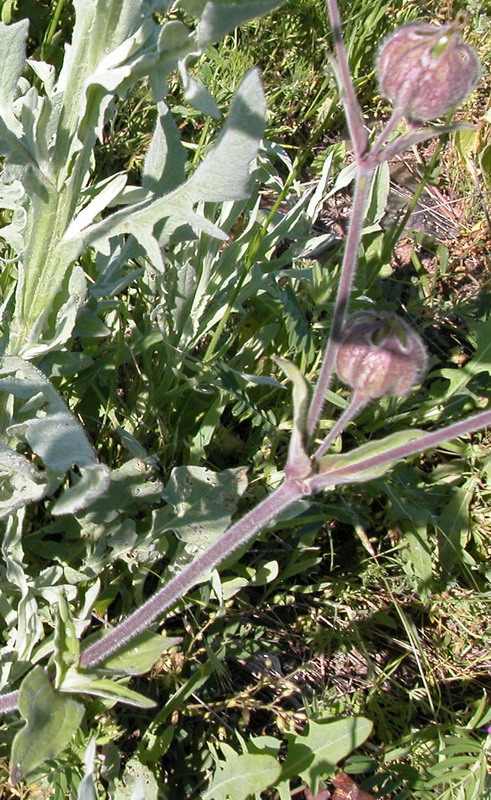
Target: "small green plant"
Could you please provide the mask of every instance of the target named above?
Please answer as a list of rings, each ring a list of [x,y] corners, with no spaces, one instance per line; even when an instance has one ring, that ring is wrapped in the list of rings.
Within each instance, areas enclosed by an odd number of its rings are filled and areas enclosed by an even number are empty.
[[[180,71],[185,99],[206,115],[221,117],[215,99],[189,72],[194,59],[238,24],[279,4],[274,0],[234,3],[111,2],[78,0],[72,44],[59,74],[46,62],[26,58],[27,23],[0,25],[2,51],[8,53],[0,83],[0,124],[4,170],[0,189],[5,221],[0,232],[6,243],[1,367],[2,473],[0,512],[6,521],[3,580],[21,596],[16,608],[5,607],[6,645],[1,666],[2,686],[21,688],[0,696],[0,712],[19,711],[24,722],[12,741],[10,779],[14,785],[62,752],[82,724],[85,699],[95,717],[116,702],[144,710],[155,704],[127,683],[149,670],[176,640],[148,632],[151,625],[197,584],[214,580],[214,569],[281,516],[294,515],[306,500],[327,489],[377,479],[398,461],[490,425],[491,411],[485,410],[433,431],[409,427],[341,452],[332,452],[334,441],[369,404],[380,397],[405,395],[422,378],[428,357],[421,339],[402,318],[369,308],[349,314],[363,227],[381,219],[379,191],[387,177],[387,162],[412,146],[461,127],[426,125],[465,98],[477,78],[477,59],[454,25],[403,27],[383,44],[378,64],[381,90],[394,102],[394,113],[380,134],[370,143],[354,90],[335,0],[327,0],[336,48],[336,69],[354,152],[354,197],[330,332],[314,388],[294,363],[277,355],[276,363],[293,384],[293,418],[284,473],[271,475],[272,491],[231,525],[247,483],[244,469],[233,465],[217,473],[198,464],[219,427],[225,385],[232,388],[240,418],[250,384],[280,392],[280,381],[250,368],[263,355],[263,336],[280,341],[275,314],[261,332],[229,331],[234,307],[250,303],[253,318],[266,291],[292,308],[290,323],[308,362],[315,362],[314,348],[295,311],[295,301],[280,283],[267,285],[255,262],[268,259],[276,270],[289,266],[289,253],[278,253],[278,243],[293,233],[304,248],[330,246],[330,234],[314,241],[307,226],[319,213],[333,155],[326,160],[318,186],[309,194],[294,195],[295,170],[283,150],[261,144],[266,106],[258,73],[253,69],[242,79],[218,138],[200,160],[190,165],[165,98],[170,71]],[[294,778],[317,792],[319,781],[371,735],[372,721],[355,713],[342,719],[310,720],[306,733],[286,733],[287,752],[279,759],[281,741],[272,736],[252,737],[238,752],[225,743],[210,751],[215,768],[204,798],[245,798],[274,787],[287,798]],[[145,76],[156,105],[156,125],[144,163],[141,186],[131,186],[122,172],[92,183],[96,146],[118,98]],[[99,371],[130,368],[124,340],[135,336],[138,371],[149,374],[155,357],[160,376],[134,401],[135,415],[107,411],[133,458],[110,468],[98,458],[75,412],[86,406],[96,418],[107,412],[96,405]],[[110,586],[101,592],[100,574],[119,558],[125,565],[131,614],[108,632],[85,635],[93,609],[102,616],[113,598]],[[159,418],[169,474],[163,489],[137,433],[150,404],[164,407]],[[74,545],[73,564],[53,564],[40,578],[25,566],[22,539],[26,533],[47,554],[61,535]],[[320,422],[334,372],[352,389],[351,400],[327,434]],[[440,753],[452,752],[473,773],[475,786],[483,787],[483,760],[466,741],[453,742],[442,732]],[[152,295],[151,325],[124,312],[116,298],[125,291],[130,308],[138,290]],[[147,600],[142,577],[163,556],[170,557],[166,583]],[[80,798],[95,796],[93,741],[77,789]],[[261,211],[258,194],[249,199],[253,179],[274,187],[279,196],[271,211]],[[187,463],[175,465],[176,439],[187,435]],[[84,391],[69,397],[70,379],[86,370]],[[240,344],[232,364],[225,359],[228,333]],[[435,766],[427,768],[431,785],[441,785],[442,777]],[[246,574],[245,583],[269,581],[257,571]],[[430,95],[424,83],[428,73],[439,91]],[[289,178],[281,180],[275,160],[288,167]],[[317,295],[331,290],[317,273]],[[394,136],[404,117],[410,120],[410,130]],[[170,393],[181,400],[170,410],[164,408]],[[138,515],[145,504],[153,510],[144,523]],[[173,550],[166,533],[173,530],[180,540]],[[286,215],[277,216],[281,201],[289,203]],[[30,507],[39,509],[39,519],[27,517]],[[259,402],[252,413],[268,416]],[[109,324],[120,334],[111,342]],[[75,566],[83,551],[84,570]],[[53,631],[45,638],[43,622]]]

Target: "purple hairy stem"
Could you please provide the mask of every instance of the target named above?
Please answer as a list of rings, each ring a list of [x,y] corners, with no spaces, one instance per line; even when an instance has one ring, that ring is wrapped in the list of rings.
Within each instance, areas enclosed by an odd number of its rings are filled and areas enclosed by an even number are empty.
[[[355,156],[358,161],[365,153],[368,146],[368,136],[364,125],[361,111],[354,88],[343,38],[340,14],[336,0],[326,0],[334,40],[337,63],[337,76],[340,86],[340,92]]]
[[[376,469],[380,467],[437,446],[457,437],[462,436],[487,427],[491,425],[491,410],[487,410],[446,427],[423,435],[397,446],[391,448],[350,465],[315,475],[305,481],[309,488],[311,493],[314,494],[326,488],[349,482],[350,475]]]
[[[7,694],[0,695],[0,715],[12,712],[18,710],[18,706],[19,692],[15,691]]]
[[[310,491],[301,480],[287,480],[228,530],[206,550],[199,555],[136,611],[116,627],[82,652],[79,663],[80,667],[87,669],[94,667],[145,629],[197,583],[200,578],[218,565],[261,530],[281,512]]]
[[[335,439],[357,415],[370,402],[371,398],[360,392],[355,391],[352,396],[348,406],[329,432],[324,442],[318,448],[314,455],[315,460],[321,457],[328,451],[330,446]]]
[[[368,147],[368,136],[364,125],[361,111],[354,88],[345,48],[338,5],[336,0],[326,0],[334,40],[336,56],[336,71],[342,100],[354,153],[358,168],[352,204],[352,210],[341,270],[330,337],[327,344],[321,368],[308,412],[307,433],[309,437],[313,436],[321,416],[328,387],[332,376],[337,349],[343,325],[347,316],[349,300],[356,268],[364,218],[364,213],[372,182],[375,166],[365,164],[363,159]]]
[[[313,435],[322,413],[326,393],[333,373],[337,349],[340,341],[343,327],[347,316],[350,296],[357,265],[358,254],[364,222],[364,214],[367,200],[372,184],[374,172],[374,168],[361,168],[358,173],[353,196],[351,217],[344,252],[331,331],[325,351],[322,365],[312,398],[308,414],[307,431],[309,437]]]

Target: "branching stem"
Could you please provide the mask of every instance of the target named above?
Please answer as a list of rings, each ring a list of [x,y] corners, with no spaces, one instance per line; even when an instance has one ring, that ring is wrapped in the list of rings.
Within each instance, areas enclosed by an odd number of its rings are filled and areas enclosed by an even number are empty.
[[[87,669],[94,668],[150,625],[207,574],[302,497],[310,496],[327,488],[369,478],[370,472],[458,437],[491,425],[491,409],[438,430],[422,434],[416,431],[413,439],[356,460],[356,449],[351,459],[339,461],[327,459],[315,464],[327,451],[333,440],[368,402],[367,396],[355,391],[350,404],[317,450],[311,462],[313,471],[300,478],[288,476],[279,487],[237,522],[128,618],[82,652],[79,667]],[[365,208],[370,192],[376,167],[396,151],[401,142],[384,147],[401,118],[401,110],[397,108],[370,150],[361,112],[355,93],[344,46],[337,0],[326,0],[334,36],[339,82],[357,166],[352,212],[347,236],[333,318],[332,331],[325,351],[324,360],[308,412],[307,431],[309,438],[314,435],[322,412],[325,396],[334,367],[342,331],[346,321],[362,234]],[[18,708],[18,691],[0,696],[0,714],[10,712]],[[223,325],[210,344],[207,358],[213,357]],[[433,135],[431,131],[415,134],[416,138]],[[306,458],[307,472],[309,467],[307,452],[299,454]],[[259,245],[255,242],[256,249],[249,254],[251,260]],[[412,142],[411,136],[404,141]]]
[[[359,248],[362,234],[366,203],[373,182],[374,168],[362,166],[358,170],[352,202],[352,211],[347,235],[332,324],[331,331],[326,347],[322,365],[309,409],[307,427],[307,433],[311,437],[314,433],[322,413],[326,394],[334,369],[336,355],[343,327],[346,320],[352,287],[356,271]]]
[[[365,394],[355,391],[348,406],[336,422],[323,443],[318,448],[314,456],[315,459],[321,458],[328,450],[330,446],[335,439],[346,427],[370,401],[370,397]]]
[[[355,466],[351,465],[332,470],[326,473],[320,473],[305,480],[311,493],[314,494],[327,488],[349,482],[354,473],[368,472],[424,451],[491,425],[491,410],[488,410],[440,429],[428,433],[359,461]]]

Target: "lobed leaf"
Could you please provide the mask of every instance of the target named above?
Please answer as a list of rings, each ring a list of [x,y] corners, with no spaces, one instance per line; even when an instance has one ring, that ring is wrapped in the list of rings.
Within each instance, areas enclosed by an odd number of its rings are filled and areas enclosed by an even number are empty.
[[[218,474],[206,468],[194,466],[186,467],[173,468],[170,479],[162,495],[170,507],[156,513],[159,525],[175,532],[181,540],[193,546],[197,550],[203,550],[219,537],[228,527],[239,500],[247,486],[246,470],[242,468],[225,470]]]
[[[26,401],[23,411],[29,413],[29,419],[12,425],[8,429],[8,434],[25,440],[33,451],[42,459],[45,465],[51,472],[52,479],[60,481],[62,476],[76,464],[79,468],[81,478],[74,478],[74,484],[68,492],[64,500],[63,495],[53,509],[54,513],[71,513],[84,507],[107,488],[109,481],[109,471],[107,467],[97,462],[95,454],[84,430],[66,406],[63,400],[42,373],[30,363],[18,357],[5,357],[0,368],[0,389]]]

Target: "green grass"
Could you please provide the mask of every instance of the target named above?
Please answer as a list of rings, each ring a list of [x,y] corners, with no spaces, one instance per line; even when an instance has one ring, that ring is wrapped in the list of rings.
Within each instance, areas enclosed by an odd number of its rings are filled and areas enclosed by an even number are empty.
[[[247,736],[301,729],[305,719],[357,712],[367,714],[375,723],[375,734],[365,755],[353,757],[348,766],[368,790],[425,798],[432,796],[478,798],[482,785],[473,777],[485,771],[487,748],[485,732],[489,686],[489,507],[486,487],[487,441],[481,435],[467,446],[449,449],[398,468],[388,478],[362,489],[346,489],[327,500],[319,499],[300,529],[281,531],[273,553],[280,566],[279,576],[263,589],[243,590],[227,603],[227,616],[199,608],[175,619],[187,643],[204,641],[193,653],[199,664],[179,661],[178,686],[185,686],[214,652],[215,671],[195,698],[180,711],[184,732],[164,756],[163,771],[172,778],[172,797],[195,791],[196,772],[205,769],[207,754],[189,744],[225,740],[237,746],[236,731]],[[358,284],[359,292],[393,307],[403,301],[410,314],[421,320],[431,354],[431,373],[424,392],[400,406],[369,407],[351,434],[356,440],[386,428],[388,420],[424,420],[445,399],[456,416],[485,394],[489,374],[484,363],[470,383],[453,393],[452,382],[459,375],[457,355],[475,353],[476,320],[486,326],[487,310],[486,282],[466,293],[454,282],[452,248],[447,275],[429,283],[423,274],[395,275]],[[248,54],[235,57],[243,65],[256,61],[262,65],[270,99],[270,133],[289,147],[301,146],[326,110],[325,94],[334,88],[324,69],[325,28],[322,5],[289,3],[266,20],[250,24],[239,39],[231,39],[212,53],[213,66],[222,57],[233,70],[235,48],[243,46]],[[245,463],[252,436],[254,450],[262,440],[264,454],[257,458],[255,474],[260,478],[281,444],[257,412],[262,408],[277,418],[278,394],[259,390],[236,417],[232,404],[221,415],[240,463]],[[407,4],[387,15],[385,3],[369,7],[379,25],[366,24],[366,8],[346,20],[358,89],[369,99],[374,88],[371,67],[376,41],[395,23],[413,17],[414,9]],[[320,313],[312,307],[311,298],[319,288],[320,276],[294,284],[300,311],[310,322],[316,351],[322,341],[329,300]],[[280,322],[269,297],[266,304],[251,298],[245,310],[256,333],[259,321]],[[290,336],[286,341],[273,337],[274,351],[284,355],[311,351],[291,338],[295,310],[282,306]],[[383,235],[377,234],[368,239],[360,274],[370,276],[369,262],[383,246]],[[270,539],[261,538],[245,562],[254,565],[272,557]],[[255,669],[257,655],[277,658],[283,673]],[[231,329],[226,355],[234,359],[238,314]],[[210,88],[220,93],[220,80],[203,72]],[[210,466],[222,466],[211,446],[206,452]],[[336,132],[340,118],[334,113],[329,126]]]
[[[361,713],[375,723],[371,739],[341,765],[368,791],[380,797],[475,800],[490,793],[486,773],[491,741],[485,730],[489,723],[491,628],[489,441],[484,432],[413,459],[371,483],[344,487],[301,507],[294,518],[279,522],[246,552],[220,569],[220,575],[194,589],[165,622],[165,634],[179,638],[146,677],[132,679],[132,688],[157,700],[156,711],[141,711],[92,699],[87,717],[67,751],[40,769],[32,786],[12,790],[7,784],[7,750],[19,722],[6,720],[0,732],[0,797],[72,797],[83,773],[84,752],[91,733],[97,741],[100,798],[113,796],[124,769],[135,755],[158,783],[159,798],[200,798],[214,769],[213,753],[226,743],[240,753],[244,740],[266,735],[280,740],[282,757],[290,734],[302,734],[308,721]],[[252,252],[243,231],[254,203],[246,203],[232,226],[237,258],[230,264],[222,244],[208,239],[169,245],[166,277],[141,272],[142,258],[131,265],[141,273],[115,297],[93,306],[102,323],[97,335],[81,321],[74,350],[90,359],[76,371],[45,361],[45,368],[87,430],[100,459],[118,469],[133,456],[147,458],[147,472],[120,484],[120,506],[105,519],[85,514],[54,521],[47,510],[32,511],[23,541],[28,574],[35,576],[54,567],[80,574],[82,596],[97,575],[102,584],[95,611],[113,624],[148,597],[171,565],[192,555],[173,534],[153,539],[159,484],[167,484],[173,467],[194,465],[218,471],[247,466],[249,485],[239,510],[248,509],[275,484],[283,466],[292,411],[282,377],[270,361],[274,354],[294,360],[313,381],[331,318],[341,250],[339,242],[316,262],[303,257],[293,263],[295,241],[308,236],[306,215],[299,214],[296,233],[279,223],[312,178],[312,159],[337,146],[342,124],[333,80],[326,67],[327,26],[322,2],[291,0],[269,17],[250,24],[212,49],[195,71],[224,109],[243,71],[257,62],[262,67],[270,105],[267,137],[282,144],[292,157],[262,154],[266,209],[283,190],[284,199],[258,244],[249,272],[240,273]],[[388,310],[402,308],[423,334],[430,354],[430,372],[423,386],[406,399],[373,402],[343,436],[344,447],[411,425],[449,422],[489,401],[489,263],[473,277],[460,273],[462,247],[472,251],[473,239],[427,244],[432,272],[426,271],[416,239],[413,260],[398,270],[385,255],[391,232],[379,229],[365,236],[353,308],[371,301]],[[425,4],[379,1],[345,5],[347,38],[356,81],[367,113],[380,119],[387,109],[376,93],[372,65],[378,39],[422,5],[439,20],[445,12]],[[96,172],[100,179],[124,167],[136,181],[154,120],[144,86],[121,105],[121,113],[97,150]],[[168,302],[175,302],[183,262],[210,276],[193,331],[183,314],[181,330],[173,329]],[[205,151],[217,127],[182,106],[182,130],[190,149]],[[465,167],[455,167],[456,151],[448,145],[440,181],[458,185]],[[347,391],[337,384],[323,423],[329,427],[347,399]],[[209,347],[217,323],[233,299],[231,315],[211,355]],[[44,624],[52,628],[49,592],[39,588]],[[82,263],[90,279],[97,280],[96,266],[90,252]],[[337,148],[331,185],[343,166]],[[320,233],[330,230],[327,216],[319,217]],[[300,780],[294,796],[304,798]],[[277,800],[272,788],[261,796]],[[470,100],[470,117],[480,116]],[[244,280],[236,297],[237,275]],[[472,7],[472,22],[482,12]],[[209,209],[218,221],[221,209]]]

